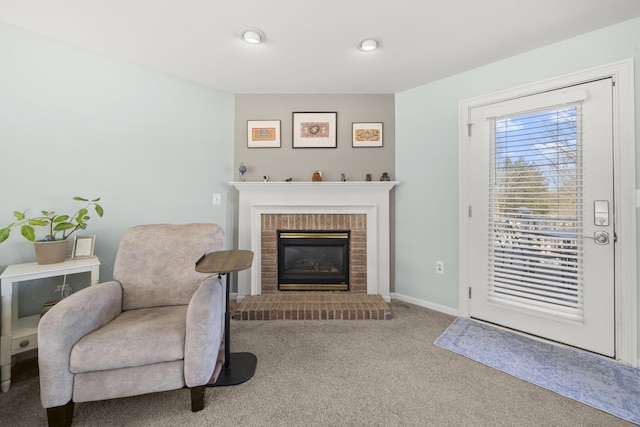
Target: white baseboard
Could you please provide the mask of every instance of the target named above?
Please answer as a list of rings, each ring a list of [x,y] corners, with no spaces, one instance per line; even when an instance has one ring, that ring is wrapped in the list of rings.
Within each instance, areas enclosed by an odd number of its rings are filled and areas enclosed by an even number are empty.
[[[391,293],[391,298],[423,307],[454,316],[459,316],[459,311],[458,309],[445,306],[433,303],[423,300],[419,299],[396,293]]]

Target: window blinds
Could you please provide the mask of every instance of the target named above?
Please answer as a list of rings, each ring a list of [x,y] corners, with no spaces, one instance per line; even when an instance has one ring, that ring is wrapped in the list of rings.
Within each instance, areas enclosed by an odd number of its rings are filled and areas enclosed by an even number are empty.
[[[582,220],[580,138],[580,103],[490,118],[492,125],[492,140],[489,197],[489,300],[557,314],[572,320],[582,321]]]

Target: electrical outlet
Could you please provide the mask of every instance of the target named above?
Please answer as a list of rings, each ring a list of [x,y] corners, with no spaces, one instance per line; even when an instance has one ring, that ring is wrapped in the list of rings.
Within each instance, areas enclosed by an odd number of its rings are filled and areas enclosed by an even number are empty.
[[[217,193],[214,193],[213,196],[213,205],[220,205],[221,203],[221,194]]]
[[[436,273],[440,274],[444,274],[444,265],[443,261],[436,261]]]

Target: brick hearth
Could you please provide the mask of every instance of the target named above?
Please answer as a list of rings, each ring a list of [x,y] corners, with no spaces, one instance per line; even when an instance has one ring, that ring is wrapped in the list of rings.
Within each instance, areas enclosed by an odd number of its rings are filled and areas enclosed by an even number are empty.
[[[332,292],[281,292],[245,297],[241,303],[230,307],[234,320],[390,320],[392,316],[391,308],[380,295],[368,295],[360,293]]]

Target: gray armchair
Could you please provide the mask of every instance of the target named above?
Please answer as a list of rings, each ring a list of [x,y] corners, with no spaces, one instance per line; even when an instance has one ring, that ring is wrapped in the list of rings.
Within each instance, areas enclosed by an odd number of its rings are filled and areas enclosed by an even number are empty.
[[[189,387],[191,391],[192,411],[203,410],[205,385],[215,381],[220,371],[224,356],[220,349],[224,327],[225,278],[195,272],[195,263],[203,254],[225,249],[224,231],[215,224],[188,224],[184,225],[143,225],[129,229],[121,241],[114,264],[113,281],[85,288],[58,303],[42,317],[38,329],[38,356],[42,406],[47,409],[49,425],[71,425],[74,402],[102,400]]]

